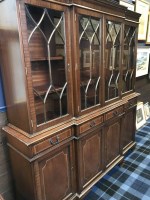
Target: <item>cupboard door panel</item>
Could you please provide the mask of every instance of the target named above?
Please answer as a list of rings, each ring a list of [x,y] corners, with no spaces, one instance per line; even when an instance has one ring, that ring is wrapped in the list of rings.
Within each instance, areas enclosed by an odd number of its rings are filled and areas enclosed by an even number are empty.
[[[85,186],[84,185],[98,173],[101,171],[102,167],[102,130],[97,130],[94,134],[94,131],[93,133],[81,139],[81,141],[79,141],[79,163],[80,167],[79,169],[80,179],[80,186],[81,188]]]
[[[83,158],[84,162],[83,160],[84,172],[84,179],[87,180],[94,174],[98,171],[99,167],[100,155],[100,139],[99,135],[96,135],[91,138],[87,140],[86,141],[84,146],[83,144]]]
[[[41,186],[43,187],[39,188],[42,190],[41,194],[43,200],[51,200],[49,199],[56,200],[60,200],[64,199],[68,196],[70,196],[73,191],[72,190],[72,182],[73,178],[72,173],[72,158],[71,151],[72,145],[67,145],[54,154],[50,155],[50,154],[45,157],[45,158],[38,162],[39,173]]]
[[[117,119],[117,120],[108,126],[106,130],[105,136],[106,138],[105,137],[106,144],[105,142],[106,158],[105,156],[106,162],[106,166],[110,163],[116,158],[119,156],[120,152],[120,120]]]
[[[129,144],[134,141],[135,127],[135,109],[132,109],[126,113],[124,118],[123,121],[122,135],[121,139],[122,143],[122,149],[123,149]]]

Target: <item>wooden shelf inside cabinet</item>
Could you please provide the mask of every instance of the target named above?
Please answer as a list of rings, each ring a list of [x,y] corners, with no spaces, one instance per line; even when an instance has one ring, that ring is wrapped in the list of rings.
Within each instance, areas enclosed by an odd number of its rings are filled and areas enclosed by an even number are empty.
[[[86,96],[88,100],[95,98],[95,94],[90,94]],[[81,100],[83,101],[84,100],[84,96],[81,96]],[[96,97],[97,97],[97,96],[96,95]]]
[[[40,86],[34,87],[34,89],[33,89],[36,96],[41,96],[45,95],[49,87],[49,85],[44,85]],[[53,89],[48,93],[60,92],[62,89],[63,88],[59,86],[55,86],[55,90]]]
[[[31,58],[31,62],[45,61],[48,61],[48,57],[40,57],[36,58]],[[54,56],[56,57],[51,57],[50,60],[53,61],[58,61],[56,60],[60,61],[58,60],[64,60],[64,57],[62,56]]]
[[[84,80],[86,81],[81,81],[80,87],[81,86],[82,87],[87,86],[87,85],[89,81],[90,80]],[[93,80],[92,78],[91,80],[92,81],[88,84],[91,85],[96,83],[96,81],[93,81],[96,79]]]
[[[56,113],[49,111],[46,113],[47,117],[47,121],[54,119],[60,116],[58,115],[56,115]],[[37,114],[36,119],[37,117],[37,124],[47,123],[43,120],[44,118],[44,113],[39,113],[41,114]]]

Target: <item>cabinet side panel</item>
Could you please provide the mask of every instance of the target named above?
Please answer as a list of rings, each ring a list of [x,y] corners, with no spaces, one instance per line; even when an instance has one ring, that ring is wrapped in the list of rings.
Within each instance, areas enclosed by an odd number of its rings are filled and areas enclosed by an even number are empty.
[[[8,119],[10,123],[28,132],[29,130],[28,118],[27,103],[26,85],[25,74],[25,70],[23,66],[19,37],[18,27],[17,12],[16,1],[14,0],[8,0],[0,3],[0,49],[1,65],[1,69],[3,77],[5,94],[7,107]]]
[[[34,186],[33,182],[32,175],[31,163],[30,163],[26,160],[19,154],[17,152],[10,148],[9,151],[11,162],[11,164],[13,176],[15,190],[16,200],[33,200],[35,199],[34,194]]]

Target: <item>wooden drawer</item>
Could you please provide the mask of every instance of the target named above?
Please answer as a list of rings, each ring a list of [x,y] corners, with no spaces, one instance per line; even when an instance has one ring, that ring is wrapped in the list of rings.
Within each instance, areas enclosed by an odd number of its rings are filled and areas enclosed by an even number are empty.
[[[125,105],[125,110],[129,109],[135,106],[136,106],[137,102],[137,98],[133,98],[135,99],[128,100],[128,101]]]
[[[38,144],[36,144],[33,148],[33,153],[36,154],[37,154],[55,145],[56,145],[69,138],[72,136],[72,132],[71,129],[67,129],[67,130],[60,132],[54,136],[52,136],[44,140]]]
[[[122,112],[123,114],[123,106],[121,106],[117,108],[112,110],[109,112],[105,114],[105,120],[108,120],[114,117],[115,117],[119,116]]]
[[[103,118],[103,116],[99,116],[99,117],[93,119],[85,123],[79,127],[80,134],[91,129],[92,128],[100,124],[104,121]]]

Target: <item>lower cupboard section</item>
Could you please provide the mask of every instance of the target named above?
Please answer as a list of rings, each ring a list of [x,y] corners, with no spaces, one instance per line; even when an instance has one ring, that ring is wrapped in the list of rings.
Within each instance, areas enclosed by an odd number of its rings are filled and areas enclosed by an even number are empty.
[[[67,200],[72,198],[73,194],[75,194],[75,184],[74,167],[73,144],[73,140],[61,146],[54,150],[43,155],[31,163],[15,151],[11,149],[10,153],[14,175],[15,180],[14,181],[16,189],[16,200]]]
[[[92,186],[101,178],[111,169],[117,164],[122,161],[123,156],[120,155],[119,145],[117,137],[120,138],[120,124],[119,126],[120,119],[111,122],[108,126],[104,127],[96,127],[90,132],[80,138],[76,138],[76,140],[71,139],[71,140],[55,146],[55,147],[36,155],[33,159],[29,159],[10,145],[10,154],[16,194],[15,200],[65,200],[82,199]],[[113,131],[115,127],[115,132]]]
[[[16,196],[15,200],[65,200],[82,199],[92,186],[118,163],[122,162],[124,153],[128,150],[135,144],[134,139],[135,127],[134,129],[135,116],[134,118],[135,108],[133,108],[118,116],[109,120],[104,124],[93,127],[88,131],[83,132],[79,137],[71,137],[59,143],[55,143],[53,147],[48,148],[30,159],[17,150],[9,144],[13,175],[16,192]],[[127,126],[129,119],[131,124]],[[41,143],[45,145],[45,141]],[[33,145],[32,149],[34,149]],[[46,143],[47,145],[47,138]]]

